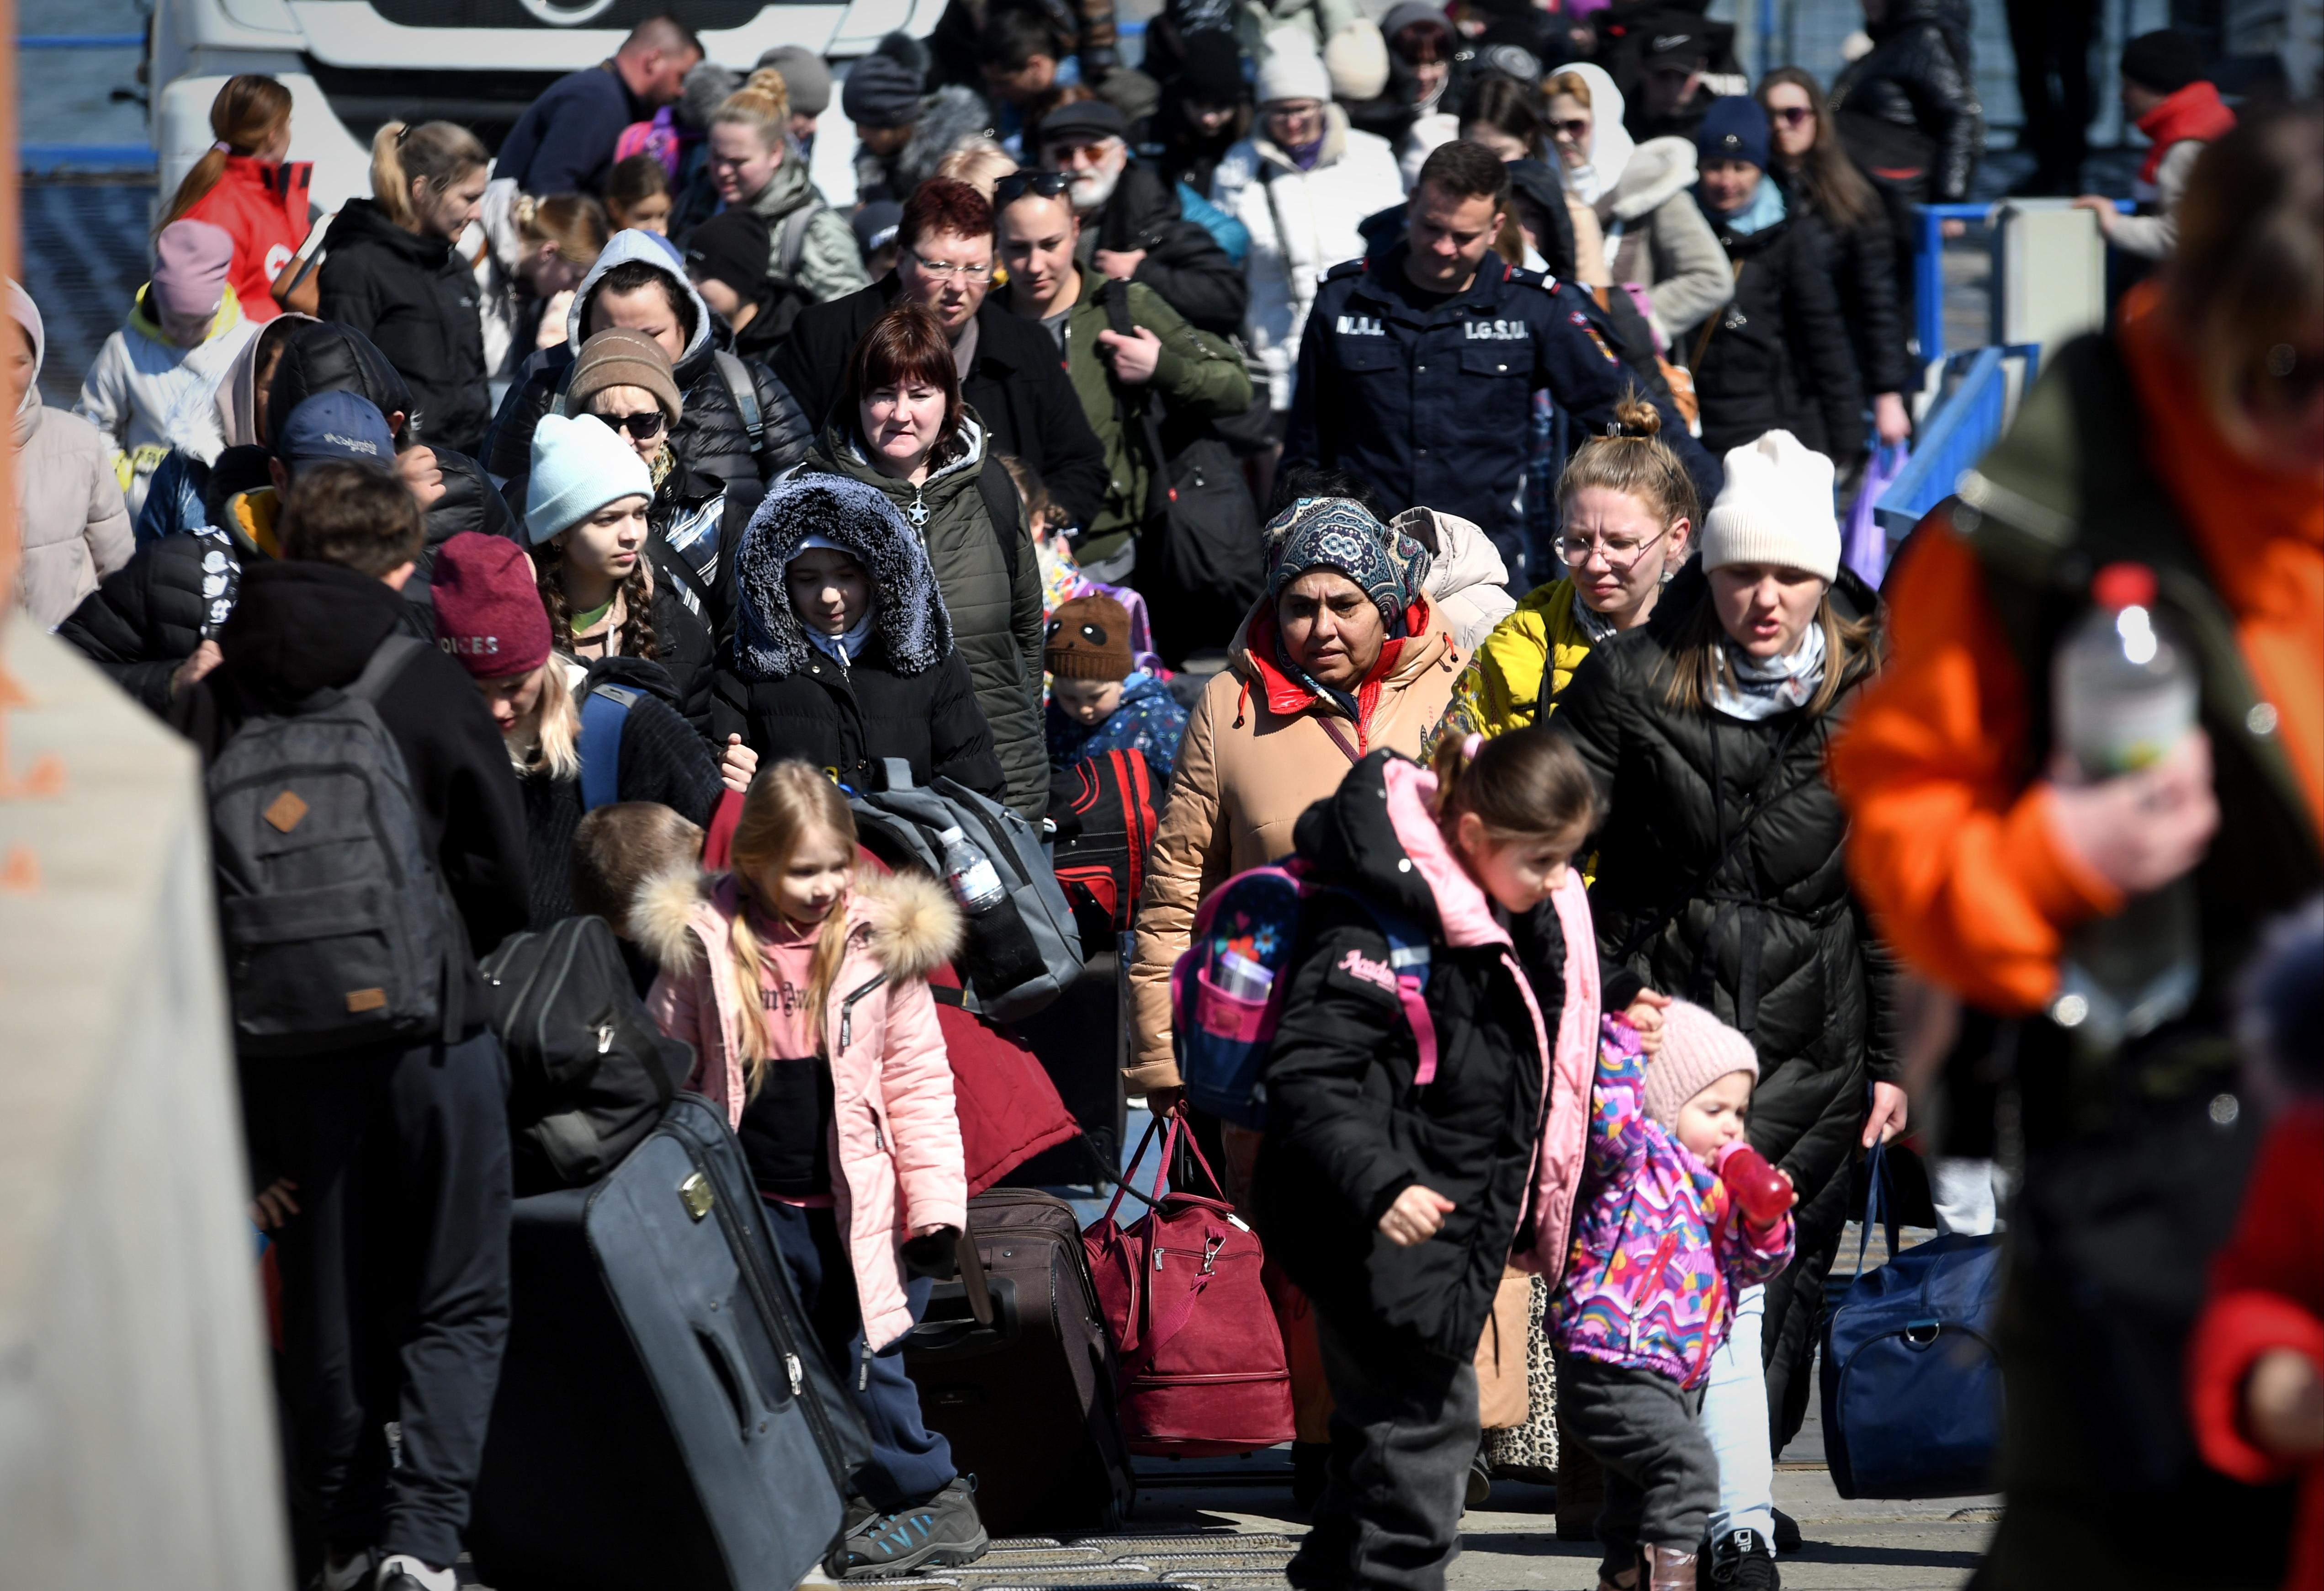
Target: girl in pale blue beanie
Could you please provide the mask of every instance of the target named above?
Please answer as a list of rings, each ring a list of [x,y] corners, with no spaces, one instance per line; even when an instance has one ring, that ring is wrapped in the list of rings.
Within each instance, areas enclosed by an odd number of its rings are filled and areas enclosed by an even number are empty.
[[[588,666],[618,657],[659,661],[678,689],[675,704],[698,731],[707,726],[710,639],[706,627],[675,598],[668,581],[657,581],[650,564],[648,509],[654,488],[649,467],[613,421],[593,414],[576,417],[544,415],[533,433],[524,521],[556,650]]]

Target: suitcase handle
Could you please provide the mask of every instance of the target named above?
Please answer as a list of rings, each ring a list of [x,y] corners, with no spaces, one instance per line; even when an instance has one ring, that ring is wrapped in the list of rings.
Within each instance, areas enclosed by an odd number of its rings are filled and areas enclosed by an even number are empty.
[[[758,1423],[749,1402],[746,1389],[751,1384],[723,1334],[697,1322],[694,1327],[696,1338],[735,1417],[737,1429],[745,1441],[750,1440]]]
[[[1016,1282],[1011,1277],[987,1276],[987,1284],[991,1318],[990,1325],[976,1318],[964,1282],[937,1282],[931,1289],[927,1309],[908,1337],[908,1346],[914,1358],[933,1364],[969,1360],[1009,1347],[1019,1340],[1021,1328]]]

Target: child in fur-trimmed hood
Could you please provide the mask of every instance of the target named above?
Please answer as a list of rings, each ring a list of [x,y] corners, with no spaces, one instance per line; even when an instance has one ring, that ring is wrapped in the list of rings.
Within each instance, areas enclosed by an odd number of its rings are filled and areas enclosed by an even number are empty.
[[[722,1105],[743,1145],[770,1229],[825,1352],[857,1399],[873,1442],[872,1459],[857,1473],[858,1501],[830,1567],[849,1577],[968,1562],[982,1554],[988,1539],[945,1438],[927,1429],[902,1361],[902,1340],[927,1306],[932,1278],[954,1274],[955,1244],[966,1222],[967,1188],[951,1070],[926,976],[960,946],[961,914],[940,883],[918,875],[857,874],[855,827],[845,799],[829,779],[805,761],[785,760],[761,769],[745,794],[726,874],[666,874],[641,889],[627,926],[662,966],[647,1004],[664,1033],[693,1045],[697,1060],[687,1086]]]

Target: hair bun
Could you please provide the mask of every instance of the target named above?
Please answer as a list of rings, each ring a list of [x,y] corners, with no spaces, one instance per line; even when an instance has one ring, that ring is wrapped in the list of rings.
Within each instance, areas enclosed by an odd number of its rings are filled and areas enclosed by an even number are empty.
[[[1655,406],[1634,389],[1617,403],[1614,410],[1615,423],[1609,435],[1652,439],[1659,436],[1663,418]]]

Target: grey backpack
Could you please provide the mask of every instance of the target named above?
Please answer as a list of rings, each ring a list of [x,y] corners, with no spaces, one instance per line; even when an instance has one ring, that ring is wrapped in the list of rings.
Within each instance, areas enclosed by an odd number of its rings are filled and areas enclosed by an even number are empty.
[[[1006,899],[988,912],[964,919],[965,935],[956,967],[962,982],[964,1008],[996,1022],[1019,1022],[1047,1007],[1082,971],[1084,957],[1074,918],[1034,826],[1014,810],[942,775],[929,788],[914,787],[908,763],[899,759],[883,759],[886,789],[871,794],[851,793],[850,802],[863,844],[890,866],[913,865],[942,879],[944,869],[936,836],[956,824],[993,865],[1004,886]]]
[[[219,909],[237,1049],[251,1056],[305,1055],[456,1031],[447,972],[454,935],[448,903],[430,858],[403,756],[375,709],[382,692],[427,643],[396,634],[383,642],[356,680],[343,690],[319,691],[284,714],[253,716],[227,741],[207,775]]]

